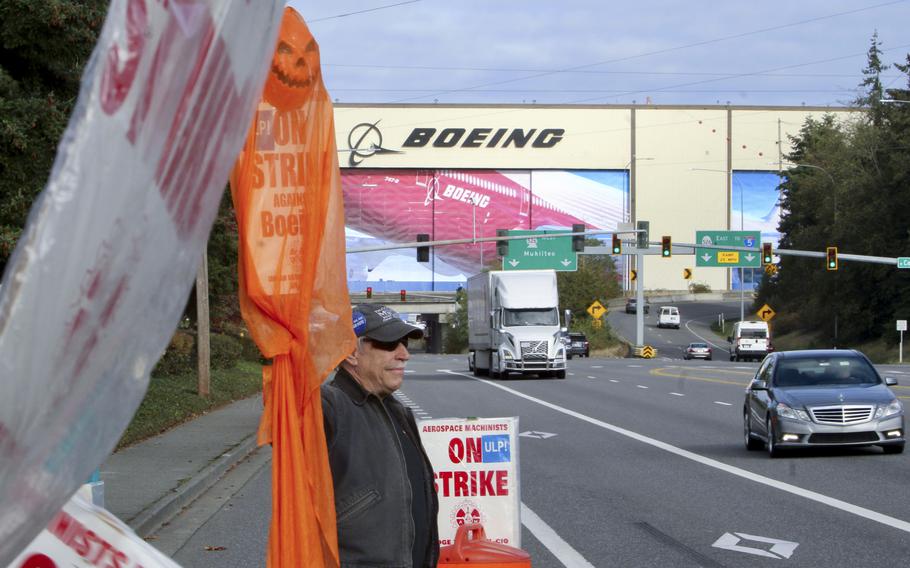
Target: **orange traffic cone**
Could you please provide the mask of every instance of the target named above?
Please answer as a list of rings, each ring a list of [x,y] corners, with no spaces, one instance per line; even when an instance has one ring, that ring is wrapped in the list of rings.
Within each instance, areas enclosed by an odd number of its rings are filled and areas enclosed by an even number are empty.
[[[440,554],[439,567],[502,568],[531,568],[530,554],[520,549],[502,544],[496,543],[486,538],[485,532],[482,524],[476,523],[463,525],[458,528],[455,538],[454,544],[440,548]]]

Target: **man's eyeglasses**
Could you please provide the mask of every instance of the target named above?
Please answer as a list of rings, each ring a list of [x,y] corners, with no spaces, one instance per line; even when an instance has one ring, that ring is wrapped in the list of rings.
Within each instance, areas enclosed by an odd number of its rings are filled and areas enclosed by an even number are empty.
[[[390,352],[396,350],[400,344],[407,348],[408,346],[408,337],[406,336],[396,341],[384,342],[369,338],[365,339],[370,342],[373,347],[381,350]]]

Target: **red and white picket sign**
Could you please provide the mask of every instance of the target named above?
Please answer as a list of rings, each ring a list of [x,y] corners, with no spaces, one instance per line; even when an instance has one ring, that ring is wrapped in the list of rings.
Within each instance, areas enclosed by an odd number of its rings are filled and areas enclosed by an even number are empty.
[[[9,568],[58,568],[83,567],[87,568],[106,567],[131,568],[180,568],[175,563],[135,534],[129,527],[105,510],[94,506],[78,492],[51,520],[47,526],[12,563]]]
[[[284,2],[275,0],[221,2],[217,0],[113,0],[93,56],[85,71],[77,105],[61,142],[47,186],[32,208],[29,221],[4,276],[0,304],[0,566],[6,566],[50,520],[112,450],[145,393],[150,372],[169,341],[185,305],[233,162],[241,148],[268,70]]]
[[[520,548],[521,528],[518,429],[518,417],[503,418],[458,418],[423,420],[418,423],[421,439],[434,469],[436,489],[439,500],[438,529],[441,546],[453,544],[458,527],[467,524],[482,522],[487,538],[498,543]]]

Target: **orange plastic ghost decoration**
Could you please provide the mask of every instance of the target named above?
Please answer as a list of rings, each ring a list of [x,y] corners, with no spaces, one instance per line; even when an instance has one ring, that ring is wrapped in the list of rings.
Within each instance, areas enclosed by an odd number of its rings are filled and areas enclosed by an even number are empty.
[[[293,10],[286,12],[282,20],[277,44],[263,94],[266,101],[281,111],[300,107],[317,84],[320,72],[319,50],[318,45],[301,17]]]

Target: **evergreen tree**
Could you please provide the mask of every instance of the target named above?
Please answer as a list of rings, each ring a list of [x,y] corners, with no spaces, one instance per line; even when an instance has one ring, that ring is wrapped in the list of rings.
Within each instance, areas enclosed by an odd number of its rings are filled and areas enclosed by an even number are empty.
[[[81,73],[97,40],[108,4],[107,0],[0,0],[0,271],[4,268],[22,230],[32,203],[46,183],[56,152],[56,148],[73,108],[79,88]]]
[[[884,94],[881,78],[882,73],[890,67],[883,64],[881,58],[882,52],[880,48],[881,44],[875,31],[870,41],[870,47],[867,53],[867,66],[862,72],[864,78],[860,85],[863,90],[855,102],[858,106],[871,108],[871,112],[869,117],[875,125],[880,125],[882,105],[881,100]]]

